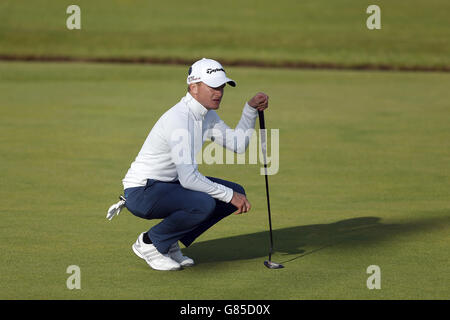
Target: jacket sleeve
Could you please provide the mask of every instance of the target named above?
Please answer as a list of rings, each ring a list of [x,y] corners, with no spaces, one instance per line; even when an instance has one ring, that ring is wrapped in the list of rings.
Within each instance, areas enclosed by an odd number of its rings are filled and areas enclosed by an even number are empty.
[[[215,111],[209,111],[213,113],[213,125],[209,132],[210,133],[208,137],[213,141],[226,148],[237,153],[244,153],[248,146],[251,137],[254,131],[257,114],[257,109],[250,107],[247,102],[243,109],[241,117],[235,129],[231,129],[223,120],[222,121]]]

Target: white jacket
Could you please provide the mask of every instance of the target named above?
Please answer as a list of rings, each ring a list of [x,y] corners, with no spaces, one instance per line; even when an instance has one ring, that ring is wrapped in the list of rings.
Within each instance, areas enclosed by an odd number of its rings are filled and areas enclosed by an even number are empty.
[[[206,193],[217,199],[228,203],[232,200],[233,190],[223,185],[211,181],[200,173],[194,156],[202,150],[202,146],[206,139],[210,139],[226,148],[238,153],[245,152],[254,129],[257,115],[257,110],[245,104],[240,121],[234,130],[230,129],[220,118],[214,110],[207,110],[188,93],[178,103],[162,115],[150,132],[135,160],[132,164],[122,182],[125,189],[132,187],[145,186],[148,178],[163,181],[174,181],[179,180],[181,185],[185,188]]]

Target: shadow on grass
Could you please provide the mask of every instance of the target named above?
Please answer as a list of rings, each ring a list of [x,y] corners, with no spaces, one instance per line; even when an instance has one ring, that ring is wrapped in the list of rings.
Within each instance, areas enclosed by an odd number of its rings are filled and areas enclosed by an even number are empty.
[[[342,246],[358,246],[375,243],[381,241],[388,240],[405,233],[419,231],[441,226],[449,223],[449,217],[430,219],[403,224],[382,224],[379,217],[359,217],[326,224],[306,225],[273,230],[274,250],[277,254],[298,255],[284,260],[277,257],[276,261],[280,263],[287,263],[338,244]],[[269,231],[255,233],[211,240],[196,242],[184,250],[186,254],[197,258],[199,263],[206,263],[267,257],[269,250]],[[311,248],[308,252],[306,247]]]

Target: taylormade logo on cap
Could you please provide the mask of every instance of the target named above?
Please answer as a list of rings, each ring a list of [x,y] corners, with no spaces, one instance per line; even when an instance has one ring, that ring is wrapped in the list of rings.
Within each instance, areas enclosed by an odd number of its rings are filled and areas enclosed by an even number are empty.
[[[221,71],[225,72],[226,71],[222,68],[220,68],[212,69],[210,68],[206,70],[207,74],[210,74],[214,72]]]
[[[187,84],[202,82],[206,84],[211,87],[219,87],[226,83],[234,87],[236,86],[236,82],[226,76],[226,72],[220,63],[214,60],[204,58],[194,63],[189,69],[187,80]]]

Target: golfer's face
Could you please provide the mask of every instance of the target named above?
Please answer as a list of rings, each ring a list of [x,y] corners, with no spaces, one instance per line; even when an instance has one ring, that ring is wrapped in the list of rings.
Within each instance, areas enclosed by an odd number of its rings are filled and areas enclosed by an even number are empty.
[[[198,88],[198,100],[205,108],[210,109],[218,109],[223,95],[225,84],[221,86],[216,88],[210,87],[204,83],[200,81]]]

